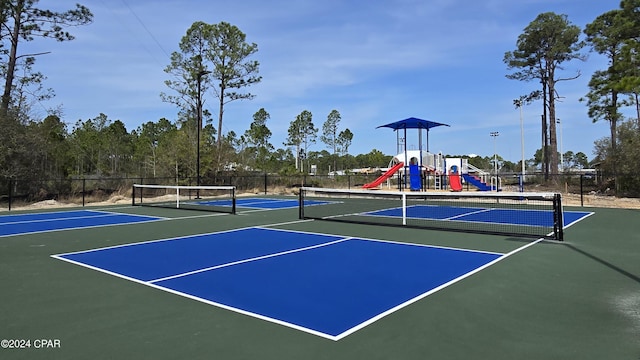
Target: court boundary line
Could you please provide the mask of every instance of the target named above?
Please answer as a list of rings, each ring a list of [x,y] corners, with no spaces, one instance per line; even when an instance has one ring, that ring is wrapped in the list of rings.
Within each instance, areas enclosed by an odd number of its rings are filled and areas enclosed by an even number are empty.
[[[231,214],[223,213],[213,213],[198,215],[194,215],[178,217],[166,217],[132,213],[115,212],[104,209],[73,209],[75,210],[46,212],[34,212],[17,214],[1,215],[0,216],[20,216],[32,214],[45,214],[54,213],[77,212],[84,212],[82,211],[101,213],[105,213],[105,216],[114,216],[118,215],[149,218],[150,221],[121,223],[117,224],[91,225],[79,227],[66,228],[45,230],[4,235],[0,235],[0,238],[6,237],[27,235],[36,234],[65,231],[69,231],[87,229],[101,227],[105,227],[127,225],[131,225],[161,221],[167,221],[199,218],[206,217],[226,216]],[[121,206],[123,207],[109,208],[112,209],[136,209],[132,206]],[[54,220],[75,219],[82,218],[84,217],[72,217],[68,218],[58,218]],[[85,218],[93,218],[90,216],[86,216]],[[6,223],[9,224],[16,224],[14,223]],[[0,224],[1,226],[6,224]]]
[[[122,244],[101,247],[85,250],[76,251],[64,253],[54,254],[61,256],[76,254],[86,253],[88,252],[106,250],[114,248],[126,247],[146,244],[151,243],[169,241],[173,241],[181,239],[193,238],[203,236],[227,233],[246,230],[254,228],[257,228],[257,226],[248,226],[246,227],[223,230],[205,233],[171,237],[169,238],[155,239],[137,242]],[[263,230],[278,231],[278,229],[273,229],[265,228]]]
[[[580,213],[586,214],[585,215],[576,220],[573,221],[565,226],[564,229],[568,228],[592,216],[595,215],[595,212],[585,212],[575,211],[571,211],[569,212]],[[563,209],[563,220],[565,211]]]
[[[0,227],[1,226],[16,224],[40,223],[43,223],[64,220],[68,220],[83,219],[94,218],[107,217],[111,215],[105,214],[101,214],[99,215],[90,216],[64,217],[52,218],[48,219],[34,220],[29,220],[13,222],[4,223],[0,223]]]
[[[96,225],[92,225],[77,227],[66,228],[45,230],[34,231],[12,234],[0,235],[0,238],[28,235],[47,233],[51,233],[65,231],[79,230],[103,227],[117,226],[128,225],[132,225],[142,223],[140,222],[128,222],[124,223],[110,224]],[[135,217],[143,217],[148,218],[151,220],[141,222],[143,223],[147,223],[168,220],[167,218],[151,216],[147,215],[127,214],[125,213],[112,213],[112,215],[105,215],[99,217],[104,217],[120,215]],[[73,219],[92,218],[94,217],[88,216],[87,217],[65,218],[64,219],[72,220]],[[98,212],[102,212],[100,211],[87,210],[87,211]],[[59,218],[58,220],[63,220],[63,218]],[[16,224],[14,223],[7,223],[10,224]]]
[[[145,281],[64,257],[66,255],[78,254],[133,245],[180,239],[186,237],[179,237],[113,246],[82,251],[51,255],[50,257],[68,262],[79,266],[161,290],[230,311],[284,326],[331,340],[337,341],[383,318],[430,295],[485,269],[501,260],[543,240],[543,238],[507,253],[494,253],[468,249],[450,248],[428,245],[366,238],[283,229],[273,229],[255,226],[245,228],[228,230],[204,234],[185,236],[192,237],[204,235],[212,235],[250,229],[258,229],[271,231],[299,233],[311,235],[319,235],[337,237],[342,238],[330,242],[292,250],[234,262],[216,266],[211,269],[202,269],[176,276]],[[282,320],[216,302],[192,295],[157,284],[161,281],[202,272],[253,261],[257,261],[266,258],[304,251],[344,242],[351,240],[359,240],[429,248],[444,249],[455,251],[483,253],[498,256],[497,258],[475,269],[417,296],[399,304],[352,327],[337,335],[332,335]]]
[[[36,214],[54,214],[58,213],[73,212],[90,211],[92,210],[87,210],[84,208],[74,208],[76,207],[65,210],[60,210],[52,211],[24,210],[28,212],[20,212],[21,210],[17,210],[17,211],[21,213],[14,213],[2,214],[0,211],[0,217],[5,217],[20,216]]]
[[[217,231],[203,234],[198,234],[124,244],[86,250],[53,255],[51,257],[114,276],[165,291],[220,308],[267,321],[335,341],[340,340],[385,317],[401,309],[410,305],[492,266],[505,259],[545,240],[545,238],[540,238],[525,245],[517,248],[507,253],[486,252],[479,250],[438,246],[405,242],[349,236],[287,229],[274,229],[269,227],[315,221],[310,219],[292,221]],[[141,244],[172,240],[239,231],[254,228],[275,231],[330,236],[337,236],[342,238],[331,243],[356,239],[412,246],[438,248],[459,251],[495,254],[497,258],[483,265],[452,280],[393,307],[335,336],[277,319],[208,300],[178,291],[147,281],[140,280],[62,257],[71,254],[82,253]],[[178,218],[168,218],[167,220],[180,219]],[[327,242],[319,245],[326,246]],[[292,252],[301,251],[296,249]],[[588,216],[595,214],[591,212]],[[156,279],[151,281],[160,281]]]
[[[525,245],[501,256],[475,269],[445,283],[424,293],[406,301],[352,328],[336,336],[336,341],[341,339],[399,310],[423,299],[437,292],[446,288],[496,264],[501,261],[544,240],[544,238],[541,238],[533,242]]]
[[[43,223],[56,221],[81,219],[98,218],[113,216],[118,216],[122,215],[136,217],[140,217],[149,218],[155,220],[161,218],[147,215],[140,215],[119,213],[103,211],[87,210],[82,211],[98,214],[94,216],[89,216],[63,217],[35,220],[29,220],[21,221],[6,223],[0,223],[0,226],[15,224],[39,223]],[[59,213],[64,213],[62,212],[56,212]],[[41,214],[46,214],[45,212]]]
[[[415,243],[413,242],[404,242],[395,240],[377,239],[367,237],[355,236],[348,236],[354,239],[358,239],[367,241],[378,242],[402,245],[423,247],[466,252],[472,252],[488,254],[495,255],[504,255],[505,253],[494,252],[474,249],[452,247],[437,245]],[[284,229],[276,229],[280,231],[298,233],[313,235],[322,235],[337,236],[348,237],[345,235],[330,233],[321,233],[317,232],[296,230]],[[273,226],[286,225],[290,223],[284,223],[280,224],[268,225]],[[254,226],[257,228],[262,228],[262,226]],[[306,221],[314,221],[313,219],[309,219]]]
[[[475,212],[473,213],[459,215],[447,218],[424,218],[408,216],[405,218],[408,220],[418,220],[438,222],[464,223],[471,224],[478,224],[489,225],[487,224],[502,226],[519,226],[533,228],[550,228],[553,226],[545,226],[528,224],[506,223],[487,221],[474,221],[461,219],[461,217],[472,214],[477,214],[482,212]],[[383,218],[390,219],[402,219],[402,216],[380,215],[374,215],[362,213],[358,213],[356,214],[341,215],[329,217],[322,217],[325,218],[331,218],[349,216],[366,216]],[[451,228],[440,228],[435,227],[430,230],[447,230]],[[530,238],[539,236],[537,235],[531,235]],[[492,210],[486,210],[490,212]],[[429,227],[424,229],[430,229]]]
[[[406,219],[420,220],[464,223],[477,224],[491,224],[509,226],[519,226],[539,228],[549,228],[553,226],[544,226],[532,224],[506,223],[498,222],[476,221],[463,219],[463,217],[496,210],[511,210],[516,212],[521,211],[548,212],[550,210],[526,209],[512,209],[490,208],[468,213],[466,213],[445,218],[426,218],[407,216]],[[373,213],[382,211],[403,209],[400,206],[387,209],[370,211],[368,212],[354,213],[331,216],[322,217],[322,219],[329,218],[334,218],[350,216],[367,216],[391,219],[402,219],[402,216],[382,215],[373,214]],[[595,212],[580,211],[568,210],[569,213],[585,214],[580,218],[565,225],[563,225],[563,230],[595,214]],[[439,207],[436,205],[410,205],[406,208],[425,207]],[[567,211],[563,210],[563,216]],[[453,209],[457,207],[449,207]]]
[[[334,340],[331,336],[311,329],[305,328],[295,324],[290,323],[280,320],[226,305],[195,296],[156,284],[147,282],[124,275],[73,260],[62,257],[64,254],[58,255],[50,255],[50,257],[85,268],[93,270],[97,272],[105,274],[146,286],[186,298],[217,307],[224,310],[230,311],[255,318],[272,323],[291,328],[314,335],[332,340]]]
[[[514,250],[508,254],[500,253],[493,253],[497,258],[477,268],[428,291],[395,306],[348,329],[337,335],[332,335],[319,331],[282,320],[216,302],[188,294],[153,283],[140,282],[143,284],[156,287],[163,290],[204,303],[222,308],[231,311],[280,325],[304,332],[334,341],[338,341],[389,315],[426,297],[474,274],[496,263],[511,254],[519,251],[534,244],[533,243]],[[355,237],[344,237],[346,238],[334,241],[329,244],[323,244],[312,247],[315,248],[351,240],[361,240],[377,242],[387,242],[383,240],[370,239]],[[414,244],[398,242],[396,244],[421,246],[421,244]],[[453,248],[452,250],[477,252],[472,250],[462,250]],[[545,240],[541,237],[535,243]],[[286,230],[276,229],[279,231],[288,231]],[[297,251],[292,251],[288,253],[293,253]]]
[[[309,250],[342,242],[349,240],[360,240],[364,241],[407,246],[413,246],[427,248],[474,253],[502,256],[506,254],[504,253],[464,248],[460,248],[398,241],[371,238],[338,234],[312,232],[284,229],[271,229],[267,227],[255,226],[242,229],[245,230],[257,229],[300,234],[333,237],[339,237],[340,239],[325,243],[308,246],[271,254],[263,255],[256,257],[244,259],[191,271],[151,280],[147,280],[147,282],[154,283],[162,281],[181,277],[226,267],[260,260],[273,257]],[[222,233],[232,232],[230,231],[208,233],[207,235],[216,235]],[[181,237],[171,240],[177,240],[187,238],[185,237]],[[106,249],[102,248],[94,250],[99,251]],[[77,253],[64,254],[64,255],[77,254]],[[91,252],[91,250],[87,250],[86,252]],[[113,248],[119,247],[115,245]]]
[[[252,211],[282,210],[285,209],[294,209],[299,207],[298,198],[293,197],[285,199],[271,198],[237,198],[237,200],[247,200],[251,199],[260,200],[267,200],[265,201],[252,201],[247,204],[236,203],[236,207],[239,208],[253,209],[252,210],[244,211],[242,212],[245,213]],[[295,202],[295,205],[291,206],[271,208],[250,206],[253,204],[260,204],[277,203],[280,202]],[[317,200],[313,199],[308,201],[318,202],[318,204],[311,204],[305,206],[317,206],[329,204],[340,203],[342,202]],[[210,202],[217,201],[214,200]]]
[[[164,281],[209,271],[232,266],[261,260],[293,253],[301,252],[335,244],[355,238],[351,237],[344,237],[344,238],[320,244],[284,251],[235,261],[205,268],[200,269],[161,278],[150,280],[147,282],[154,283]]]

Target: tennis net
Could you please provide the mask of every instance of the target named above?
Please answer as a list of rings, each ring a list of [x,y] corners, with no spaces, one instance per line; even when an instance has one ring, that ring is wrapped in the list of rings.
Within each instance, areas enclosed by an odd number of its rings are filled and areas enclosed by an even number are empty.
[[[325,220],[369,224],[412,227],[480,233],[497,234],[525,237],[547,238],[561,241],[563,237],[563,219],[561,195],[556,193],[459,192],[455,193],[423,192],[417,193],[334,189],[301,187],[299,197],[299,218],[305,219]],[[322,200],[322,205],[318,205],[318,200]]]
[[[234,186],[181,186],[159,185],[148,185],[134,184],[132,194],[132,205],[137,206],[147,206],[182,209],[210,211],[215,212],[220,212],[236,214],[236,195]]]

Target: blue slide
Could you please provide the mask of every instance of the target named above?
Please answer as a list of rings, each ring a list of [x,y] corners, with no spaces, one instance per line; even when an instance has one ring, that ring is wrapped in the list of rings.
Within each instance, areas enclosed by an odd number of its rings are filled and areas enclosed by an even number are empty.
[[[468,174],[462,174],[463,177],[465,181],[471,184],[476,187],[481,191],[490,191],[495,190],[495,188],[487,184],[478,178],[472,175]]]

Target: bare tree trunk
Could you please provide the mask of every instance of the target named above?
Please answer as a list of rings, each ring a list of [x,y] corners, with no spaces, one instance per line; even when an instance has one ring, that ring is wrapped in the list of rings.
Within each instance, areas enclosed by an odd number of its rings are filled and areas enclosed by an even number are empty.
[[[548,84],[549,96],[549,150],[550,154],[549,161],[550,170],[551,174],[557,174],[559,167],[559,160],[558,156],[556,122],[557,121],[555,107],[555,82],[552,75],[551,77],[550,75]],[[553,181],[557,180],[557,176],[555,176]]]
[[[639,95],[636,91],[636,93],[634,93],[635,98],[636,110],[637,115],[636,113],[637,118],[636,119],[637,123],[638,131],[640,131],[640,110]]]
[[[14,13],[14,26],[13,31],[11,34],[11,47],[7,67],[5,86],[0,105],[0,113],[4,115],[8,114],[8,111],[11,98],[11,93],[15,72],[17,57],[17,48],[19,41],[19,37],[21,26],[21,15],[24,4],[24,0],[18,0]]]
[[[549,160],[548,137],[547,114],[547,105],[548,101],[547,96],[547,78],[543,77],[542,81],[543,95],[543,104],[542,127],[542,156],[543,154],[542,168],[544,176],[546,182],[549,178]]]
[[[223,121],[224,99],[224,94],[225,88],[222,83],[220,86],[219,103],[218,129],[217,140],[217,169],[219,172],[222,158],[222,127]]]

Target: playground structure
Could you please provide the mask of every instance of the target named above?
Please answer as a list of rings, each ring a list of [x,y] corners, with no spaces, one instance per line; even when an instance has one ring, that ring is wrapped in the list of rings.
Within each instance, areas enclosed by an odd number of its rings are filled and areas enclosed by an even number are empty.
[[[495,177],[488,173],[468,163],[468,159],[462,158],[447,158],[441,153],[436,154],[418,150],[409,150],[393,157],[388,165],[388,170],[375,180],[362,187],[366,189],[378,188],[385,185],[389,188],[395,187],[399,182],[401,186],[407,181],[406,186],[402,186],[414,191],[430,189],[441,190],[462,191],[464,183],[480,191],[494,191],[500,188],[498,180],[497,186]],[[394,177],[398,180],[391,184]]]
[[[378,188],[386,182],[387,187],[391,189],[391,180],[397,173],[397,184],[400,189],[408,188],[412,191],[420,191],[428,189],[462,191],[463,183],[471,185],[479,191],[500,191],[500,182],[497,176],[490,177],[490,174],[468,163],[468,159],[460,158],[446,158],[440,153],[436,154],[429,152],[429,130],[434,127],[449,125],[412,117],[392,123],[377,127],[387,127],[396,131],[397,141],[397,155],[393,157],[388,166],[388,170],[375,180],[362,187],[366,189]],[[406,139],[407,129],[418,129],[418,143],[420,147],[418,150],[407,150]],[[422,149],[422,130],[426,130],[426,151]],[[401,135],[399,130],[403,130],[403,138]]]

